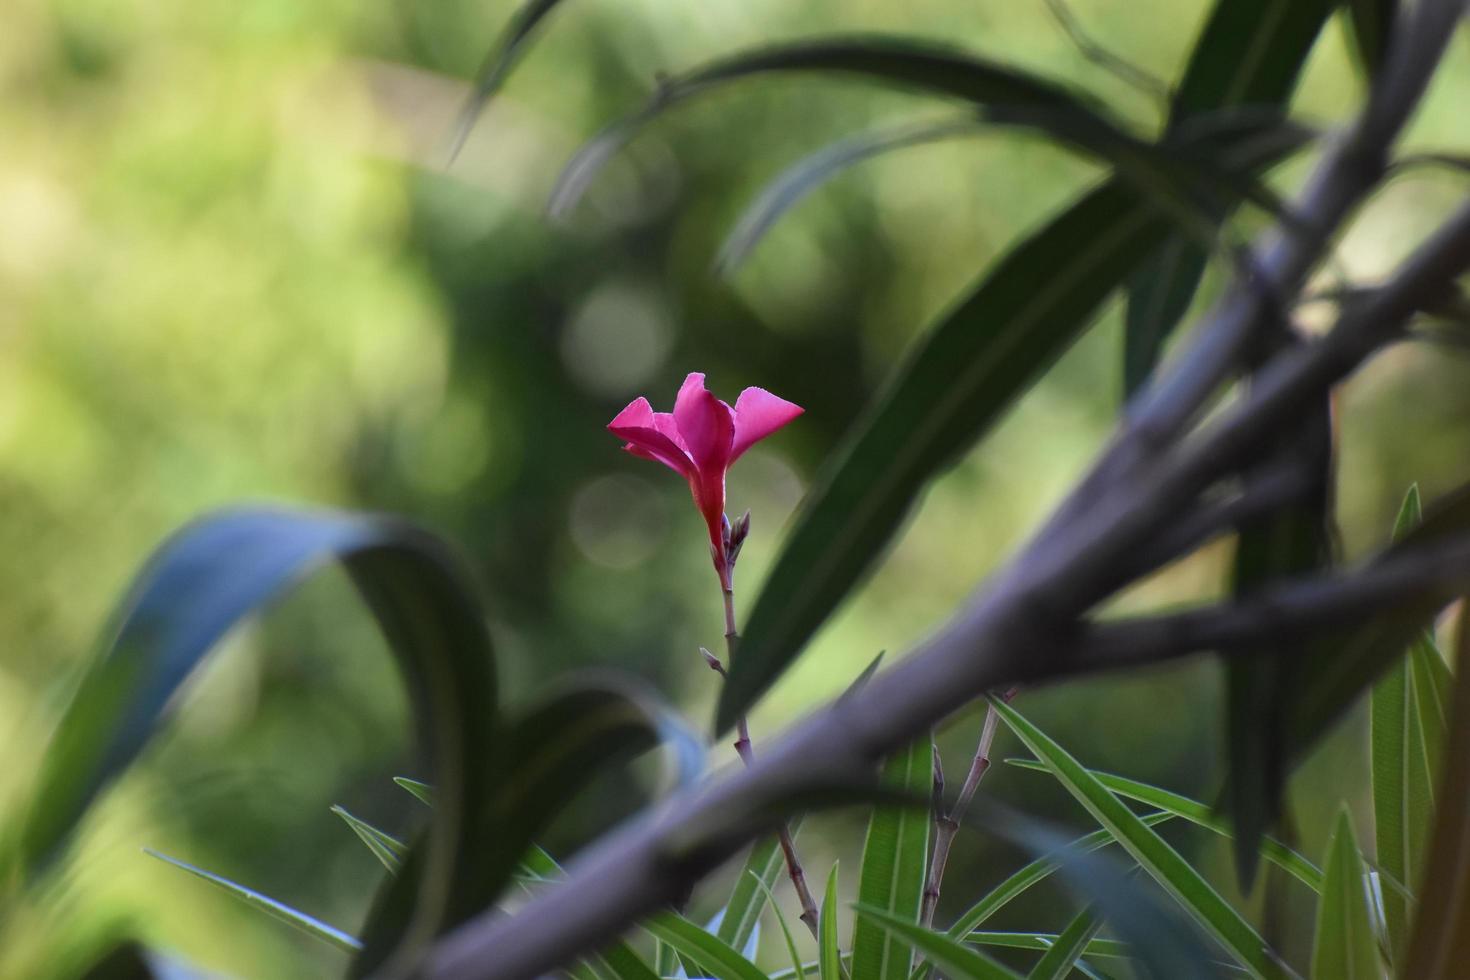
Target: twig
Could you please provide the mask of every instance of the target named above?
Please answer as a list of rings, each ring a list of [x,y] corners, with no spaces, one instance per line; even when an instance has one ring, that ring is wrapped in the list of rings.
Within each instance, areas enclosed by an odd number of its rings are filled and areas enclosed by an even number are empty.
[[[955,802],[947,811],[942,811],[942,773],[936,748],[935,846],[923,894],[921,921],[927,927],[932,925],[941,893],[942,882],[953,841],[981,781],[991,766],[991,753],[999,719],[993,707],[988,706],[975,752],[967,777]],[[1009,702],[1019,690],[1013,687],[1003,695],[1003,700]]]
[[[807,883],[803,867],[787,825],[783,822],[778,829],[778,838],[788,873],[801,907],[800,919],[806,924],[814,938],[819,937],[819,910]],[[738,545],[728,559],[726,575],[722,578],[722,591],[725,619],[725,636],[728,661],[733,665],[738,643],[733,587],[734,559],[738,554]],[[746,717],[742,714],[737,721],[737,739],[735,749],[747,767],[753,764],[754,756]],[[744,519],[748,528],[748,513]]]
[[[1202,617],[1195,631],[1079,626],[1078,617],[1121,584],[1115,577],[1118,566],[1188,509],[1200,494],[1262,448],[1272,446],[1294,412],[1320,398],[1408,317],[1423,295],[1439,289],[1470,263],[1470,205],[1450,220],[1367,302],[1346,312],[1328,338],[1284,351],[1259,373],[1247,397],[1196,439],[1175,445],[1219,385],[1237,369],[1242,355],[1271,314],[1262,295],[1294,295],[1335,228],[1382,172],[1387,148],[1412,110],[1464,12],[1465,0],[1419,0],[1395,30],[1387,63],[1353,132],[1328,152],[1295,211],[1316,231],[1312,241],[1279,232],[1261,264],[1272,290],[1236,288],[1181,355],[1172,374],[1146,395],[1089,476],[1047,526],[975,600],[895,667],[798,724],[744,771],[680,795],[587,848],[568,866],[568,879],[533,899],[513,921],[491,911],[462,925],[433,948],[423,973],[438,980],[519,980],[532,977],[617,934],[627,924],[662,907],[771,824],[770,808],[806,789],[872,779],[877,761],[988,689],[1180,655],[1179,643],[1206,640],[1212,648],[1283,625],[1279,612],[1231,634],[1226,619]],[[1425,586],[1425,575],[1394,559],[1335,583],[1337,600],[1297,595],[1312,615],[1367,614],[1370,606]],[[1437,570],[1463,583],[1470,558],[1469,547]],[[1257,600],[1227,608],[1271,611]],[[1135,644],[1110,648],[1120,635]]]

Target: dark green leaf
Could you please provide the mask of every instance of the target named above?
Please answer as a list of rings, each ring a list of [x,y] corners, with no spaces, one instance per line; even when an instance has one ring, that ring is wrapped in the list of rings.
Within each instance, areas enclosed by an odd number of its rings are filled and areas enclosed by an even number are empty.
[[[929,835],[932,819],[928,811],[915,807],[876,806],[869,821],[860,875],[859,900],[864,906],[879,910],[895,921],[918,922],[927,870]],[[860,918],[854,927],[852,980],[907,980],[911,964],[912,952],[899,936],[879,922]],[[932,747],[927,736],[889,758],[883,767],[883,782],[900,792],[921,799],[929,795],[932,785]]]
[[[1199,116],[1235,106],[1284,110],[1301,70],[1333,6],[1329,0],[1218,0],[1196,45],[1172,106],[1168,130],[1176,134],[1196,121]],[[1165,344],[1188,308],[1205,270],[1208,252],[1197,243],[1177,234],[1169,236],[1130,279],[1125,324],[1124,361],[1125,392],[1131,395],[1149,378]],[[1227,205],[1215,214],[1216,221],[1224,222],[1230,211]]]
[[[1449,980],[1460,977],[1470,957],[1470,893],[1465,884],[1470,881],[1470,631],[1462,621],[1459,630],[1451,720],[1446,742],[1443,774],[1437,785],[1441,789],[1423,885],[1419,892],[1418,913],[1413,924],[1408,954],[1399,976],[1416,980]]]
[[[373,854],[390,873],[398,873],[408,847],[402,842],[356,817],[339,805],[334,805],[329,809],[344,820]]]
[[[1325,883],[1318,909],[1312,963],[1312,980],[1381,980],[1383,974],[1379,960],[1377,940],[1373,927],[1365,868],[1361,859],[1348,812],[1345,807],[1340,813],[1327,850]]]
[[[145,853],[194,875],[228,892],[249,905],[318,939],[346,952],[355,953],[363,948],[358,939],[336,928],[240,884],[177,859],[146,848]]]
[[[1082,333],[1110,294],[1162,239],[1169,223],[1134,190],[1115,179],[1093,190],[1036,233],[1014,247],[956,307],[936,324],[862,420],[808,495],[743,632],[741,654],[722,690],[716,727],[725,731],[780,674],[886,547],[926,483],[989,431],[1011,404]],[[1284,143],[1254,144],[1248,128],[1206,141],[1229,167],[1247,170],[1264,166],[1290,150]]]
[[[433,789],[430,785],[405,777],[394,777],[393,781],[423,803],[432,807],[434,804]]]
[[[1089,943],[1094,939],[1103,922],[1089,906],[1078,913],[1027,975],[1028,980],[1065,980]]]
[[[942,933],[934,932],[908,919],[894,916],[883,909],[860,904],[856,907],[859,927],[868,922],[892,935],[895,947],[902,949],[915,948],[938,969],[955,980],[1014,980],[1018,975],[991,959]]]
[[[455,128],[450,155],[451,159],[457,156],[481,112],[503,84],[523,53],[530,39],[541,22],[558,4],[561,0],[529,0],[518,9],[499,40],[477,73],[475,84],[461,112]]]
[[[1013,708],[994,698],[990,701],[1005,722],[1068,791],[1170,895],[1246,967],[1256,976],[1273,977],[1282,973],[1259,936],[1241,914],[1229,905],[1178,853],[1072,757]]]
[[[1349,15],[1350,33],[1359,59],[1370,77],[1376,78],[1383,67],[1388,50],[1398,6],[1397,0],[1343,0]]]
[[[1148,784],[1096,770],[1088,769],[1089,773],[1113,793],[1139,801],[1216,833],[1228,839],[1232,838],[1229,826],[1214,813],[1206,804]],[[1287,872],[1315,892],[1320,892],[1322,885],[1322,872],[1310,860],[1268,836],[1261,841],[1261,855]],[[1007,764],[1036,771],[1050,771],[1043,763],[1024,759],[1006,759]]]

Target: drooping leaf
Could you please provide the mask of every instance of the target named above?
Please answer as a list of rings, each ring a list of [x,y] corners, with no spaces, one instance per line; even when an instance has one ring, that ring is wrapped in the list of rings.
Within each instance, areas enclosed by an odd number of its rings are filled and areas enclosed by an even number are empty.
[[[819,980],[844,980],[844,967],[840,950],[837,916],[838,906],[838,863],[834,862],[828,877],[820,917],[819,940]]]
[[[1081,335],[1108,297],[1166,233],[1168,221],[1131,188],[1115,178],[1090,192],[1037,232],[1018,244],[936,325],[858,423],[842,449],[808,495],[743,632],[741,654],[722,689],[716,725],[723,732],[774,682],[887,546],[925,484],[990,430],[1016,398]],[[1249,127],[1203,136],[1198,151],[1211,147],[1228,168],[1251,171],[1279,159],[1291,148],[1280,143],[1252,144]]]
[[[1437,784],[1440,790],[1424,880],[1418,894],[1419,901],[1405,963],[1398,975],[1415,980],[1450,980],[1461,975],[1470,955],[1470,875],[1470,629],[1463,620],[1459,624],[1453,697],[1442,775]]]
[[[1088,769],[1089,774],[1115,794],[1139,801],[1230,839],[1232,835],[1228,824],[1218,817],[1206,804],[1155,786],[1101,771]],[[1290,874],[1315,892],[1320,892],[1322,885],[1322,872],[1310,860],[1273,838],[1262,838],[1260,846],[1261,856]],[[1006,764],[1037,771],[1050,771],[1043,763],[1025,759],[1006,759]]]
[[[680,953],[695,961],[716,980],[767,980],[766,975],[738,952],[713,934],[682,917],[664,914],[641,923],[641,927]]]
[[[775,915],[793,966],[792,973],[794,980],[805,980],[806,969],[801,958],[787,920],[767,882],[752,872],[748,872],[748,876],[752,878],[765,896],[767,904]]]
[[[1281,972],[1260,937],[1240,913],[1232,907],[1178,853],[1068,753],[1010,706],[997,699],[990,699],[1001,718],[1051,772],[1059,782],[1179,904],[1197,922],[1212,935],[1256,977],[1275,977]]]
[[[477,73],[473,88],[462,109],[453,134],[450,158],[457,156],[475,123],[485,107],[501,87],[517,63],[540,24],[561,0],[528,0],[517,11]]]
[[[1324,887],[1318,908],[1311,974],[1313,980],[1381,980],[1383,974],[1379,959],[1377,938],[1373,927],[1365,869],[1358,849],[1349,814],[1345,808],[1340,813],[1328,846]]]
[[[1174,135],[1186,129],[1202,115],[1234,107],[1284,110],[1301,70],[1332,8],[1332,0],[1218,0],[1196,44],[1174,98],[1167,130]],[[1149,378],[1165,345],[1191,303],[1207,264],[1208,251],[1184,236],[1171,233],[1130,279],[1125,317],[1124,366],[1125,393],[1131,395]],[[1231,213],[1228,200],[1214,216],[1221,223]]]
[[[338,804],[329,808],[348,825],[370,851],[390,873],[397,873],[408,848],[404,843],[355,816]]]
[[[884,931],[892,934],[895,946],[904,949],[914,948],[946,975],[956,980],[1015,980],[1018,975],[995,961],[942,933],[934,932],[905,917],[894,916],[886,910],[859,903],[856,907],[859,925],[868,922]]]
[[[1086,948],[1101,928],[1102,921],[1089,906],[1078,913],[1027,975],[1028,980],[1065,980]]]
[[[161,546],[137,578],[55,734],[14,853],[21,866],[35,870],[60,848],[95,797],[137,757],[165,717],[174,696],[228,629],[326,563],[342,562],[362,593],[399,660],[441,789],[442,803],[435,811],[404,930],[387,941],[390,948],[408,950],[478,908],[468,907],[466,883],[479,873],[471,847],[496,775],[477,761],[496,744],[499,725],[491,646],[475,591],[455,557],[434,537],[396,520],[339,513],[260,509],[222,510],[185,527]]]
[[[293,926],[311,936],[348,953],[356,953],[362,949],[361,942],[349,934],[254,890],[223,877],[162,853],[144,848],[145,853],[207,881],[273,918]]]
[[[899,921],[918,922],[927,872],[931,814],[915,806],[875,806],[868,825],[860,874],[859,902]],[[876,921],[859,918],[854,928],[852,980],[907,980],[911,964],[912,952],[899,936]],[[932,752],[930,739],[926,737],[889,757],[883,768],[883,781],[900,792],[918,799],[927,798],[932,784]]]
[[[743,948],[753,931],[766,901],[769,891],[786,866],[777,838],[771,837],[758,842],[753,847],[744,867],[733,888],[716,934],[732,948]],[[794,839],[800,828],[800,818],[787,823],[788,830]]]

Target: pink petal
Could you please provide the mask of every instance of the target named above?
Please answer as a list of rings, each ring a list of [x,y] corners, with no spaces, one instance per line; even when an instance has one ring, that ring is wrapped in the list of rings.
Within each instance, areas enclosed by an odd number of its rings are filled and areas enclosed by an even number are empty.
[[[625,449],[641,457],[661,462],[688,478],[696,471],[693,462],[681,446],[659,429],[656,417],[646,399],[640,397],[626,407],[607,427],[613,433],[626,441]]]
[[[757,387],[750,387],[743,390],[736,401],[733,443],[730,458],[731,463],[744,453],[750,446],[781,428],[803,413],[805,409]]]
[[[686,379],[678,395],[673,413],[682,442],[701,473],[708,481],[717,472],[722,484],[724,472],[730,462],[734,430],[733,412],[730,408],[705,389],[703,373],[691,373]]]

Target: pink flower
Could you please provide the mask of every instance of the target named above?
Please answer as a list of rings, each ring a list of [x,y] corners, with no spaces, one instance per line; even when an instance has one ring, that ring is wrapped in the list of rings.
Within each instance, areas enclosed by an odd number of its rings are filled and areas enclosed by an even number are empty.
[[[724,531],[725,475],[730,466],[752,445],[786,425],[805,410],[756,386],[742,390],[733,408],[705,389],[703,373],[690,373],[682,385],[672,413],[655,413],[645,397],[634,399],[607,427],[626,443],[623,448],[636,456],[660,462],[684,476],[708,527],[715,566],[723,582],[729,585]]]

